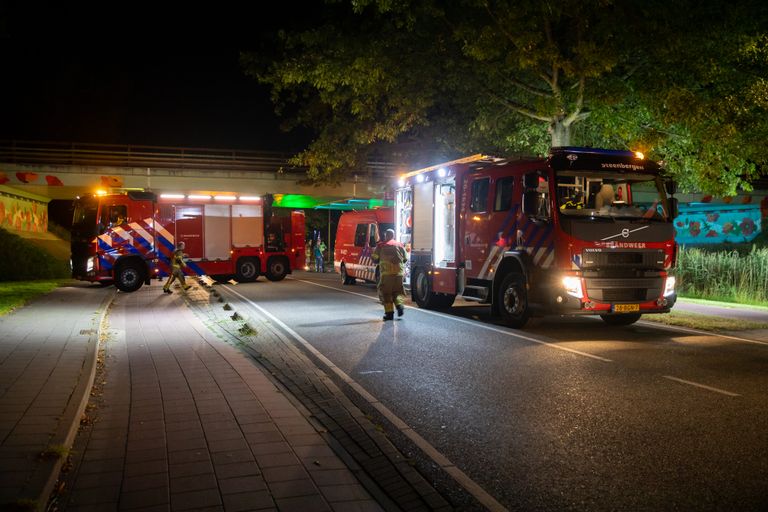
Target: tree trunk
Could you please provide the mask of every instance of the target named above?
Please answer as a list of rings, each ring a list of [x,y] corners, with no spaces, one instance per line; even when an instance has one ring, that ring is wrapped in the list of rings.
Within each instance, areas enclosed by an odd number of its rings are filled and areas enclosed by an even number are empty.
[[[570,125],[564,124],[563,119],[559,117],[554,119],[549,126],[549,132],[551,136],[552,147],[569,146],[571,138]]]

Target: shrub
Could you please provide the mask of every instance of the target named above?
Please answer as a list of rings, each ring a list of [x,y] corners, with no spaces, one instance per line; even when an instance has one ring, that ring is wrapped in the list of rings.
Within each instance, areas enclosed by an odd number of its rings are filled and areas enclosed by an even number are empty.
[[[39,279],[55,279],[66,278],[70,276],[70,271],[68,263],[54,258],[45,251],[22,238],[3,229],[0,230],[0,281],[32,280]]]
[[[713,251],[700,248],[680,248],[676,272],[678,293],[683,296],[714,300],[752,304],[768,304],[768,291],[765,286],[768,281],[768,248],[753,245],[750,251],[729,250]]]

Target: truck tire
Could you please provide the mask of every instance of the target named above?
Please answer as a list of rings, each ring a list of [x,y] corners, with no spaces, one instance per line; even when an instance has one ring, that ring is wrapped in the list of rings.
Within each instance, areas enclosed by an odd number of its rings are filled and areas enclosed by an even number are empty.
[[[127,292],[132,292],[138,290],[143,285],[145,278],[146,270],[141,262],[135,261],[127,261],[122,263],[119,263],[115,271],[115,285],[120,291]]]
[[[285,258],[279,257],[273,257],[268,260],[266,275],[267,279],[274,282],[283,280],[288,272],[288,264]]]
[[[432,291],[432,286],[431,281],[425,269],[417,268],[412,279],[412,291],[413,297],[416,302],[421,308],[435,310],[446,309],[452,306],[455,299],[454,295],[439,294]]]
[[[348,275],[346,270],[346,266],[342,263],[340,267],[340,272],[342,285],[352,285],[356,284],[356,280],[355,278]]]
[[[237,259],[236,274],[236,280],[240,282],[252,282],[256,281],[259,275],[259,269],[260,267],[258,258],[246,257]]]
[[[530,310],[527,295],[526,282],[525,277],[521,274],[515,273],[511,273],[503,279],[497,295],[498,307],[502,317],[507,325],[513,328],[522,328],[526,324],[530,317]]]
[[[630,325],[636,322],[640,319],[642,315],[638,313],[632,313],[630,314],[600,315],[602,320],[608,325],[613,326],[623,326]]]

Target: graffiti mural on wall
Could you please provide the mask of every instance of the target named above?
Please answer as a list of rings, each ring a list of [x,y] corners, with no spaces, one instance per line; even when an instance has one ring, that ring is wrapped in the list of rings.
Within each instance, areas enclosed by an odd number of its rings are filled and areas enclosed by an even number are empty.
[[[731,243],[737,244],[751,242],[762,230],[762,217],[760,204],[729,204],[689,203],[680,205],[678,216],[675,220],[676,240],[679,244],[692,245]]]
[[[13,184],[17,183],[22,184],[42,184],[40,177],[37,173],[31,172],[26,172],[8,173],[0,170],[0,185],[5,184]],[[63,186],[62,181],[57,176],[51,175],[45,175],[44,178],[45,184],[49,186]]]
[[[14,185],[18,184],[43,185],[59,187],[64,185],[60,177],[53,175],[47,175],[43,176],[34,172],[7,172],[0,169],[0,185],[7,184]],[[110,188],[119,188],[123,187],[124,180],[121,176],[100,176],[100,186]],[[98,186],[95,182],[93,186]]]
[[[9,230],[38,233],[47,231],[48,227],[48,216],[46,203],[0,193],[0,227]]]

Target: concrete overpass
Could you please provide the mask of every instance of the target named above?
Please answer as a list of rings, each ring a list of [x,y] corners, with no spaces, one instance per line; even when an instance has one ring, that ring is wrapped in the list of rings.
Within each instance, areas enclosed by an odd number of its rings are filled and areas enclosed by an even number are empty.
[[[290,155],[278,152],[216,149],[13,141],[0,141],[0,183],[6,191],[10,190],[50,199],[73,199],[77,196],[98,190],[143,189],[161,193],[210,194],[230,192],[246,195],[277,194],[301,194],[314,197],[321,203],[352,198],[365,199],[384,199],[394,184],[398,171],[394,165],[382,162],[370,162],[336,186],[324,185],[316,186],[305,183],[305,169],[292,166],[287,162]]]

